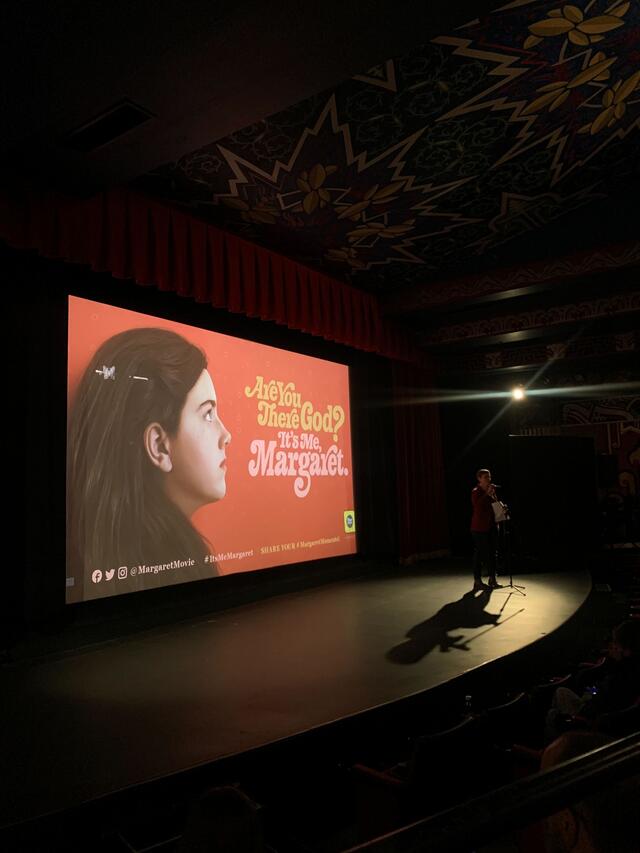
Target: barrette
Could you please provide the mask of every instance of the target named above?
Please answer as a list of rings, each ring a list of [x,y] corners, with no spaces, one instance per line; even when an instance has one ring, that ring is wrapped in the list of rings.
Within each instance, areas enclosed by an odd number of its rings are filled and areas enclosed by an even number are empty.
[[[96,369],[95,372],[97,374],[102,375],[104,380],[110,379],[115,381],[115,365],[108,367],[104,364],[101,370]]]

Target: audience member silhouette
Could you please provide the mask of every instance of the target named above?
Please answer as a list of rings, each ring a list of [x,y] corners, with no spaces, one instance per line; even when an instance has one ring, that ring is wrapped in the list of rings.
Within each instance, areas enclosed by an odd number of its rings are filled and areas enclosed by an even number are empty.
[[[640,837],[640,775],[608,785],[586,798],[548,817],[545,821],[545,841],[547,853],[624,853],[638,853]],[[602,734],[590,732],[570,732],[563,735],[546,748],[542,758],[541,770],[545,770],[610,743],[612,739]]]
[[[603,715],[619,712],[633,705],[640,696],[640,622],[631,620],[622,623],[614,628],[608,654],[609,659],[604,676],[593,692],[586,690],[580,695],[567,687],[560,687],[555,691],[551,708],[547,714],[545,732],[546,741],[549,742],[561,733],[567,717],[579,716],[594,724]]]

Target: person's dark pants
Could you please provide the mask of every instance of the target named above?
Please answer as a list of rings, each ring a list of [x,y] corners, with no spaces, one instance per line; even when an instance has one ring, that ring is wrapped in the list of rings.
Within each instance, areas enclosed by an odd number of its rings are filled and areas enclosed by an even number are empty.
[[[478,582],[481,581],[481,574],[483,566],[487,572],[490,579],[495,579],[496,575],[496,546],[497,548],[495,529],[485,532],[480,532],[472,531],[474,546],[473,563],[474,581]]]

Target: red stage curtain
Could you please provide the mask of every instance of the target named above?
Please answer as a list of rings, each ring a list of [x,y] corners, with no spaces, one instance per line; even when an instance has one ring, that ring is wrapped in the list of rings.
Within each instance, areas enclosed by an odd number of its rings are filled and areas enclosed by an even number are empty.
[[[399,540],[399,553],[402,561],[408,563],[421,559],[448,554],[449,538],[439,405],[419,401],[433,386],[433,378],[430,371],[408,363],[393,362],[393,375]]]
[[[92,269],[145,285],[151,284],[235,312],[268,320],[349,346],[402,360],[421,360],[421,353],[409,343],[404,333],[383,317],[377,298],[203,222],[179,210],[125,189],[108,191],[86,200],[70,199],[55,194],[0,198],[0,236],[13,247],[31,249],[46,257],[89,265]]]

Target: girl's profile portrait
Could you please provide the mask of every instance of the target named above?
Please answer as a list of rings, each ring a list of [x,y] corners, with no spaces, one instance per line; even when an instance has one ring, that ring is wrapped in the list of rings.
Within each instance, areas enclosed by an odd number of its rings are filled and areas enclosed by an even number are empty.
[[[121,567],[168,565],[177,560],[188,564],[175,570],[175,583],[214,576],[218,568],[205,558],[213,548],[192,525],[190,518],[199,507],[221,500],[226,495],[227,450],[231,437],[220,417],[215,387],[203,351],[177,333],[159,328],[131,329],[112,336],[99,347],[85,368],[69,413],[67,468],[67,524],[68,562],[77,582],[97,597],[115,592],[111,585],[91,583],[93,572],[111,573]],[[127,572],[126,586],[120,576],[117,592],[131,591],[167,582],[156,575]]]

